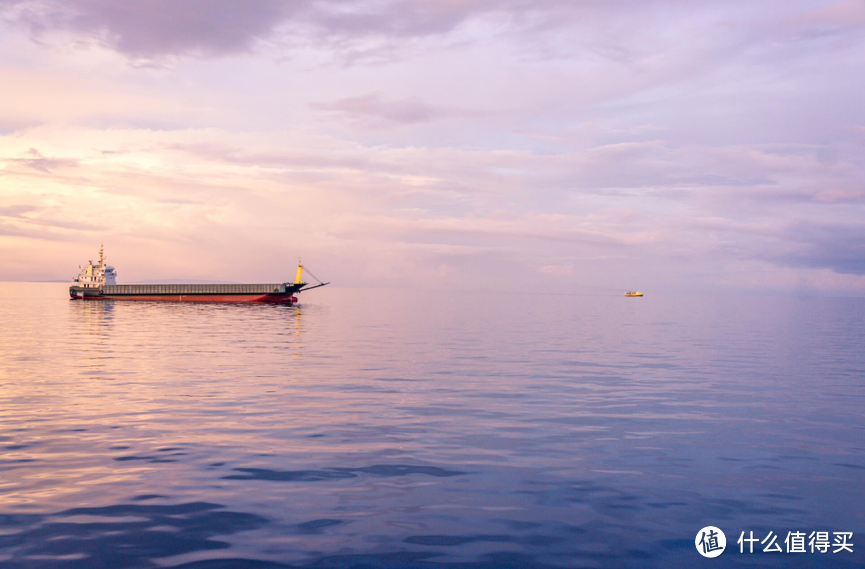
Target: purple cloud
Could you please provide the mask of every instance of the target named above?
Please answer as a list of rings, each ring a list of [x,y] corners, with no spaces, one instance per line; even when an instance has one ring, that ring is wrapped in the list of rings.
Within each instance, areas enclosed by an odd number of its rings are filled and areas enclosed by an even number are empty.
[[[408,124],[425,123],[444,118],[481,116],[483,113],[427,104],[420,99],[415,97],[405,99],[384,101],[378,93],[373,93],[361,96],[346,98],[329,103],[313,103],[310,107],[319,110],[337,113],[350,117],[372,119],[386,123]]]
[[[121,3],[114,0],[0,0],[0,17],[28,28],[36,38],[54,31],[69,32],[78,38],[99,43],[137,60],[152,61],[168,57],[188,55],[207,57],[248,51],[260,41],[271,41],[276,45],[326,47],[347,62],[361,61],[380,51],[391,55],[413,39],[452,34],[470,23],[485,22],[497,34],[523,43],[514,55],[523,56],[535,49],[543,58],[563,56],[600,57],[631,65],[649,53],[671,49],[663,36],[678,31],[672,28],[685,23],[697,30],[705,27],[705,18],[714,12],[717,3],[676,0],[648,3],[635,0],[612,0],[608,2],[569,0],[475,0],[445,1],[386,0],[374,2],[346,2],[342,0],[142,0]],[[721,28],[708,26],[706,32],[727,34],[729,52],[713,54],[718,59],[779,37],[789,42],[813,40],[861,30],[865,23],[865,8],[856,0],[842,0],[834,2],[815,2],[796,9],[781,1],[756,5],[744,1],[736,8],[713,13]],[[647,23],[635,31],[630,24],[635,17]]]
[[[94,41],[136,59],[153,60],[173,56],[193,55],[206,57],[248,51],[260,40],[284,41],[293,46],[304,43],[327,47],[342,54],[346,61],[362,60],[365,54],[384,49],[358,45],[371,40],[400,45],[410,39],[449,34],[468,22],[487,19],[502,33],[521,32],[530,43],[546,35],[550,30],[568,25],[605,22],[615,26],[621,12],[663,12],[667,4],[686,9],[688,4],[673,0],[654,10],[635,0],[621,0],[603,3],[566,0],[463,0],[452,2],[389,0],[374,2],[346,2],[342,0],[182,0],[140,0],[132,2],[118,2],[114,0],[0,0],[0,13],[6,20],[29,28],[34,37],[40,38],[53,31],[70,32],[79,39]],[[630,50],[614,43],[595,41],[590,50],[616,58],[626,56]],[[838,15],[831,12],[820,17],[829,22]]]
[[[376,4],[348,3],[337,0],[298,0],[287,2],[280,0],[143,0],[132,2],[119,2],[112,0],[0,0],[0,6],[6,19],[28,27],[35,37],[55,30],[69,32],[100,43],[134,58],[153,59],[177,55],[212,56],[247,51],[259,40],[270,38],[283,23],[291,30],[284,31],[289,38],[306,33],[339,41],[376,36],[407,37],[447,32],[476,13],[490,10],[507,3],[487,0],[459,2],[388,2]]]
[[[230,0],[145,0],[133,2],[116,2],[111,0],[0,0],[0,8],[6,7],[5,13],[7,18],[29,27],[36,37],[52,30],[68,31],[99,42],[134,58],[158,58],[166,56],[190,54],[206,56],[217,55],[247,50],[257,38],[266,36],[274,26],[291,14],[293,3],[276,0],[245,0],[241,2]]]
[[[787,229],[783,236],[785,242],[796,244],[795,250],[782,254],[769,254],[768,257],[778,263],[785,266],[807,268],[827,268],[841,274],[865,275],[865,225],[844,223],[820,224],[806,222],[797,224]]]

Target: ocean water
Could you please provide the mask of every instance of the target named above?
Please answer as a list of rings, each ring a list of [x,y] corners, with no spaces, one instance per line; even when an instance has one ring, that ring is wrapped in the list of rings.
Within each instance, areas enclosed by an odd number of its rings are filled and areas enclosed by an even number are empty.
[[[300,307],[204,304],[68,301],[64,284],[0,284],[0,568],[179,567],[525,567],[862,566],[865,562],[865,299],[759,297],[530,295],[519,297],[481,292],[435,294],[400,291],[326,288],[302,295]],[[771,530],[783,550],[787,532],[853,532],[854,553],[766,553],[758,542],[753,554],[739,552],[737,540],[743,530],[763,539]],[[712,525],[726,532],[727,550],[717,559],[703,559],[694,546],[699,529]]]

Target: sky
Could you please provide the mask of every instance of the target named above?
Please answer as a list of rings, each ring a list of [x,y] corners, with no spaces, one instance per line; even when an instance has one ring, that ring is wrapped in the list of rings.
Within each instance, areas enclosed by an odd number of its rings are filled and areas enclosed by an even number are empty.
[[[638,288],[646,292],[781,293],[865,296],[865,0],[658,1],[626,0],[291,0],[0,0],[0,280],[70,280],[103,243],[120,283],[165,279],[241,282],[291,281],[298,256],[320,278],[344,286],[603,294]]]

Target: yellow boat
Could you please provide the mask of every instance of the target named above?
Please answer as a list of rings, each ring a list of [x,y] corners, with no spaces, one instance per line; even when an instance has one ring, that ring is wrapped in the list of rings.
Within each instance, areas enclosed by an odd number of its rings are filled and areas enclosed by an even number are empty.
[[[624,296],[629,297],[642,297],[644,293],[637,291],[629,291],[624,294]]]

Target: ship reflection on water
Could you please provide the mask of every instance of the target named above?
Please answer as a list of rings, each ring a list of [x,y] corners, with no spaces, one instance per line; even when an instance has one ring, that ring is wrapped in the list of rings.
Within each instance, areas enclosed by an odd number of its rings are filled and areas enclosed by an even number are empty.
[[[107,339],[110,333],[116,302],[71,302],[67,303],[70,316],[70,329],[90,340]]]
[[[64,285],[2,285],[0,348],[0,566],[13,568],[172,567],[457,567],[694,566],[694,533],[709,523],[727,531],[727,563],[782,567],[826,561],[812,556],[735,557],[735,540],[741,530],[858,531],[862,506],[861,378],[865,376],[865,305],[855,299],[759,300],[652,298],[541,296],[516,306],[495,295],[454,294],[449,303],[430,305],[424,295],[394,291],[324,289],[298,306],[68,301]],[[862,566],[861,552],[832,558],[833,567]]]

